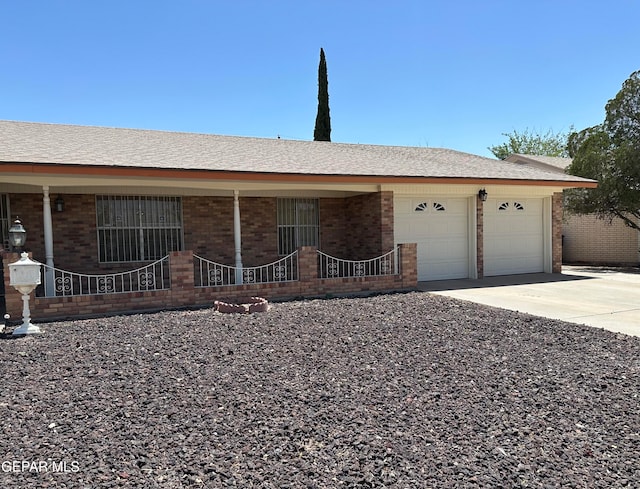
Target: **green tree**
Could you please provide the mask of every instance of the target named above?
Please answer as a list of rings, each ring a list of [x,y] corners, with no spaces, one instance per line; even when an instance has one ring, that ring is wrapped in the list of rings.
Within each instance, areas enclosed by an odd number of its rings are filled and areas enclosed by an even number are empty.
[[[314,141],[331,141],[331,128],[329,102],[327,69],[325,55],[324,51],[321,47],[320,52],[320,59],[318,71],[318,107],[314,132]]]
[[[569,212],[580,214],[593,213],[604,219],[620,218],[630,227],[640,230],[640,71],[636,71],[625,81],[617,95],[605,105],[606,116],[602,124],[569,135],[568,148],[573,160],[567,171],[574,175],[597,180],[599,186],[595,189],[574,189],[567,193],[566,207]]]
[[[555,133],[549,129],[545,134],[533,132],[526,128],[524,132],[519,132],[515,130],[511,133],[503,133],[502,135],[508,138],[508,141],[499,145],[492,146],[488,148],[498,159],[504,160],[513,153],[545,156],[568,157],[567,144],[568,135],[560,132]]]

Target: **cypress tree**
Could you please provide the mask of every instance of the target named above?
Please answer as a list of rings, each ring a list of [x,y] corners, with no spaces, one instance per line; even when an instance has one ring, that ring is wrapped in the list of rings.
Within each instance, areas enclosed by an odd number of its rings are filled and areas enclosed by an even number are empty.
[[[330,135],[331,131],[328,88],[327,68],[324,50],[321,47],[320,52],[320,59],[318,71],[318,107],[314,133],[314,141],[331,141]]]

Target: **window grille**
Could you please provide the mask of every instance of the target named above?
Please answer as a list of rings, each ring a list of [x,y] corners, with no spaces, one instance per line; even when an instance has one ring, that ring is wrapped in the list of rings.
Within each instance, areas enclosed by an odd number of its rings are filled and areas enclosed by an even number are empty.
[[[318,199],[284,199],[277,199],[278,251],[279,255],[287,255],[293,252],[300,246],[318,246],[319,228],[319,204]]]
[[[415,207],[414,211],[418,212],[422,212],[428,209],[428,205],[426,202],[422,202]]]
[[[422,202],[415,207],[414,211],[417,212],[423,212],[428,211],[430,205],[426,202]],[[432,204],[432,208],[436,211],[444,211],[446,210],[445,206],[441,203],[437,202],[433,202]]]
[[[165,256],[171,251],[181,251],[183,247],[181,198],[176,197],[120,196],[113,196],[97,195],[96,200],[97,226],[99,257],[100,263],[147,261],[157,260]]]
[[[525,210],[524,206],[522,203],[518,202],[512,202],[514,203],[506,202],[502,202],[498,208],[499,212],[500,211],[510,210],[521,211]]]
[[[9,203],[8,194],[0,194],[0,236],[2,240],[1,245],[3,249],[9,249],[9,236],[10,222]]]

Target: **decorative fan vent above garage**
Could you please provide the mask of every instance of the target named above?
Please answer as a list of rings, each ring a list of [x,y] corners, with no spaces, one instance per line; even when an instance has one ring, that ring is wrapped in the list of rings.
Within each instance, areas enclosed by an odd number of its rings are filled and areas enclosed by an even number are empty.
[[[504,202],[499,205],[498,210],[501,211],[513,210],[518,211],[524,211],[524,205],[518,202]]]
[[[429,204],[426,202],[422,202],[415,207],[414,211],[419,212],[421,212],[429,210]],[[433,202],[432,207],[434,211],[445,211],[446,209],[444,205],[438,202]]]
[[[425,202],[423,202],[416,206],[414,210],[418,212],[420,212],[424,211],[428,209],[428,204]]]

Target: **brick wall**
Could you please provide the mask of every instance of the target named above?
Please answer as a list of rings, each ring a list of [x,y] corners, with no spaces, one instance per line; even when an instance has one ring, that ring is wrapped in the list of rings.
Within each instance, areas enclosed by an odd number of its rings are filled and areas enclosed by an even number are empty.
[[[366,194],[358,196],[347,198],[347,207],[348,211],[347,224],[348,227],[346,237],[349,244],[349,251],[351,259],[362,259],[374,257],[380,254],[380,224],[381,212],[379,198],[379,194]]]
[[[182,197],[183,213],[183,228],[185,249],[192,249],[194,253],[207,259],[226,264],[233,264],[234,260],[233,206],[233,198],[225,197],[191,197]]]
[[[484,225],[483,220],[484,202],[478,197],[476,197],[476,229],[477,237],[476,235],[477,253],[477,273],[478,279],[484,278],[484,244],[483,235]]]
[[[381,244],[379,253],[383,253],[392,249],[393,249],[395,241],[394,238],[394,197],[392,191],[379,192],[380,200],[381,215],[380,218],[380,234]]]
[[[345,218],[347,212],[346,199],[342,198],[324,198],[319,200],[320,236],[319,242],[321,250],[329,255],[336,256],[345,255],[344,258],[347,259],[348,249],[346,237],[349,226]]]
[[[277,198],[253,198],[240,196],[242,243],[243,265],[248,266],[258,266],[275,261],[280,258],[278,254],[277,209]]]
[[[43,207],[41,194],[10,194],[9,197],[12,223],[15,219],[17,215],[27,231],[25,250],[31,253],[36,260],[41,261],[45,261],[43,226]],[[54,240],[58,236],[54,229]],[[52,218],[56,217],[52,211]]]
[[[372,258],[392,250],[394,245],[393,212],[393,192],[384,192],[366,194],[345,198],[334,198],[320,199],[320,249],[327,254],[343,259],[356,260]]]
[[[303,247],[299,249],[299,281],[264,284],[248,284],[237,286],[195,288],[193,256],[192,251],[172,252],[169,257],[170,263],[171,289],[167,290],[114,294],[66,297],[31,297],[31,317],[36,320],[91,316],[149,310],[158,310],[191,306],[210,306],[214,300],[229,300],[251,296],[260,296],[269,299],[295,298],[415,289],[417,285],[416,244],[402,244],[400,248],[400,273],[392,276],[322,279],[317,276],[317,255],[315,247]],[[10,279],[8,265],[19,258],[18,254],[6,253],[4,261],[7,311],[15,322],[22,317],[22,297],[9,285]]]
[[[194,275],[193,252],[188,251],[184,252],[171,252],[169,256],[171,284],[170,297],[170,303],[172,307],[181,307],[193,305],[195,300]]]
[[[131,312],[143,310],[158,310],[173,307],[179,307],[193,304],[194,297],[193,290],[193,268],[191,252],[175,252],[170,255],[171,288],[167,290],[148,291],[119,294],[106,294],[65,297],[35,297],[32,292],[30,304],[32,318],[36,320],[86,316],[96,316],[121,312]],[[4,269],[6,310],[11,316],[11,321],[18,321],[22,316],[22,303],[21,296],[10,284],[10,276],[8,265],[18,260],[20,256],[16,253],[4,253]]]
[[[400,271],[404,287],[415,287],[417,284],[417,243],[406,243],[404,244],[399,244],[400,262]]]
[[[196,304],[210,304],[215,300],[232,301],[239,298],[257,296],[273,299],[313,297],[330,295],[351,294],[416,289],[417,283],[416,243],[399,245],[400,253],[400,274],[391,276],[344,278],[318,278],[317,271],[317,256],[315,247],[299,247],[298,266],[299,280],[294,282],[286,282],[266,284],[247,284],[239,286],[225,287],[209,287],[196,289]]]
[[[233,205],[233,197],[201,197],[183,197],[183,223],[185,248],[193,250],[195,254],[210,260],[229,265],[235,264],[235,255]],[[277,243],[276,198],[256,198],[239,196],[241,225],[243,266],[258,266],[277,260],[278,256]]]
[[[97,262],[98,252],[95,201],[95,197],[91,195],[64,195],[65,207],[63,212],[52,211],[52,221],[54,248],[54,263],[56,267],[78,273],[104,273],[104,266],[100,267]],[[42,229],[42,213],[40,213],[40,220],[33,223],[30,228]],[[116,267],[116,270],[126,270],[134,268],[127,264],[123,267]],[[41,255],[33,255],[40,261],[44,262],[44,248]],[[44,237],[37,244],[43,247]],[[111,265],[105,268],[114,269]],[[54,193],[52,200],[56,199]],[[27,243],[32,243],[30,238]]]
[[[580,216],[566,216],[563,225],[564,244],[563,249],[563,258],[566,263],[585,263],[607,265],[638,265],[640,261],[640,233],[626,225],[623,220],[617,219],[611,221],[599,219],[594,215],[584,215]]]
[[[382,192],[345,198],[319,199],[320,227],[320,248],[331,255],[346,259],[363,259],[377,256],[393,249],[393,192]],[[55,267],[78,273],[95,274],[128,270],[149,263],[98,264],[98,241],[96,225],[95,195],[64,194],[65,210],[61,212],[52,211]],[[233,223],[233,197],[182,196],[184,247],[207,259],[229,265],[234,264],[235,259]],[[276,198],[240,197],[243,265],[248,266],[262,265],[279,259],[276,206]],[[26,247],[38,261],[45,262],[42,203],[42,194],[10,194],[12,216],[19,215],[28,233]],[[51,197],[53,201],[58,194],[53,193]]]
[[[563,196],[562,192],[553,193],[552,200],[552,273],[562,273],[562,257],[563,251],[562,236],[563,222],[562,224],[563,210]]]

